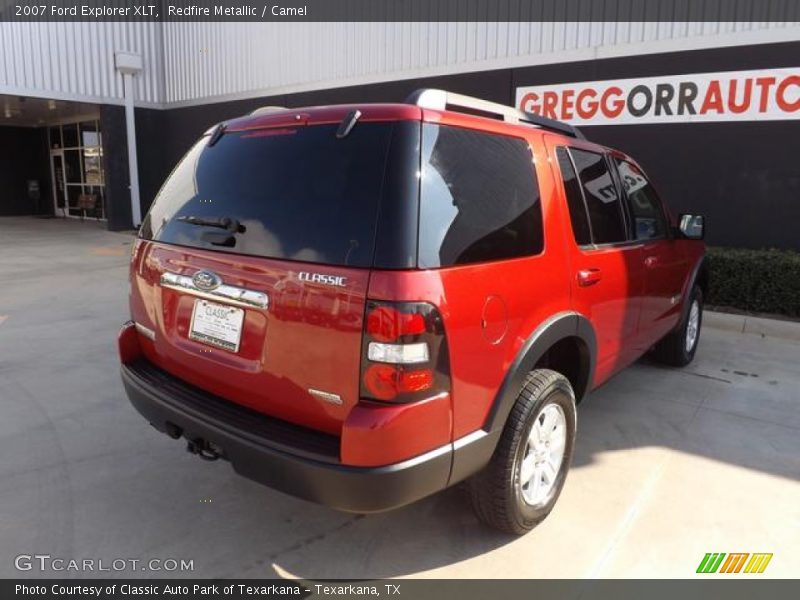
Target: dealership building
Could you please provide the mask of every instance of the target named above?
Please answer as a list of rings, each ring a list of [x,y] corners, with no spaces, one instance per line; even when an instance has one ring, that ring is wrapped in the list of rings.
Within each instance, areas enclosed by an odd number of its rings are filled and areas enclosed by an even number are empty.
[[[589,139],[631,153],[642,165],[675,211],[705,214],[708,242],[720,246],[800,248],[800,22],[774,20],[767,22],[371,22],[336,23],[168,22],[0,22],[0,214],[95,219],[114,230],[130,229],[140,223],[165,177],[197,138],[212,125],[265,105],[296,107],[325,104],[401,101],[421,87],[441,88],[519,107],[578,125]]]

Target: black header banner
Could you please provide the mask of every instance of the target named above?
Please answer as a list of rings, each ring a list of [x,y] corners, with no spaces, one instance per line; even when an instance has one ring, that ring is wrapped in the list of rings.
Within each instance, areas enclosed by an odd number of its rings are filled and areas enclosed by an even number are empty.
[[[758,580],[735,577],[726,579],[711,575],[706,578],[690,580],[374,580],[344,581],[234,580],[147,580],[81,579],[0,580],[0,599],[9,600],[236,600],[260,598],[274,600],[301,598],[368,600],[375,598],[398,600],[484,600],[488,598],[552,600],[659,600],[706,600],[718,598],[729,600],[753,600],[765,598],[800,598],[800,580]]]
[[[668,22],[737,21],[776,22],[800,20],[800,0],[765,1],[761,0],[226,0],[0,0],[0,22],[71,21],[98,22],[111,21],[158,22],[238,21],[243,22],[276,21],[365,22],[548,22],[552,21],[585,22]]]

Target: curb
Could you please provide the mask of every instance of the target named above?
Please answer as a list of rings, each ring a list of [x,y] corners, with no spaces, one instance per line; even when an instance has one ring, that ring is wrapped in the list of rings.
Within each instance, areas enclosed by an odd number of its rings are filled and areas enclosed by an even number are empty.
[[[800,341],[800,322],[787,321],[710,311],[704,311],[703,318],[703,325],[715,329],[737,333],[758,335],[767,338],[779,338],[794,341]]]

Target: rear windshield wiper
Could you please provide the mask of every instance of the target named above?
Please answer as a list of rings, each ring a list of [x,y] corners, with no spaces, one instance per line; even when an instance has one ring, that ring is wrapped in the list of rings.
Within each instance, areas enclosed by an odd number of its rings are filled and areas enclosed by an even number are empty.
[[[176,218],[176,220],[188,223],[194,225],[220,228],[231,232],[240,233],[244,233],[246,229],[237,219],[226,217],[206,218],[208,217],[198,217],[190,215],[185,215]]]

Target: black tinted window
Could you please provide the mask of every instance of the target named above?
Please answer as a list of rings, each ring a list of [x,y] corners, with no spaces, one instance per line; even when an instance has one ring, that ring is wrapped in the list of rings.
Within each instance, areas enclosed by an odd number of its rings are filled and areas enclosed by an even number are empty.
[[[569,210],[573,233],[577,245],[586,245],[591,243],[591,237],[586,210],[579,182],[566,148],[560,147],[556,151],[558,163],[562,178]]]
[[[603,155],[570,147],[570,152],[574,160],[583,189],[589,216],[594,244],[601,244],[625,241],[627,237],[622,212],[622,206],[618,193]]]
[[[141,237],[180,245],[284,259],[339,265],[370,266],[372,261],[376,220],[392,123],[360,123],[343,139],[336,139],[337,124],[225,133],[214,146],[208,147],[208,138],[202,139],[192,148],[161,189],[141,228]],[[240,232],[198,223],[227,217],[241,224]]]
[[[498,260],[536,254],[543,250],[542,218],[539,192],[531,150],[525,141],[504,136],[487,134],[465,129],[425,124],[423,128],[422,179],[420,210],[419,265],[425,268]]]
[[[634,164],[624,160],[617,160],[616,162],[622,184],[626,194],[634,223],[634,227],[637,239],[642,240],[661,238],[666,236],[666,220],[658,197],[653,187],[639,168]]]

